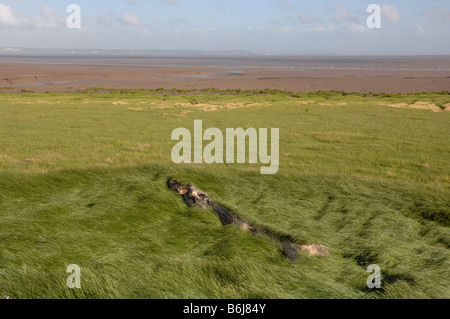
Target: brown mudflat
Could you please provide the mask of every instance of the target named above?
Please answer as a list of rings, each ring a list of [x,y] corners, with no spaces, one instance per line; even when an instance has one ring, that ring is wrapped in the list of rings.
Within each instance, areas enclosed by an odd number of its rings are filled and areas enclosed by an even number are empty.
[[[399,93],[450,91],[450,56],[428,57],[232,57],[182,57],[172,58],[162,57],[134,58],[130,57],[102,58],[85,57],[81,58],[19,57],[2,57],[0,59],[0,86],[2,92],[19,92],[23,90],[31,90],[35,92],[68,92],[96,87],[100,88],[133,89],[145,88],[150,89],[199,89],[206,88],[229,89],[277,89],[298,92],[307,92],[333,90],[352,92]]]

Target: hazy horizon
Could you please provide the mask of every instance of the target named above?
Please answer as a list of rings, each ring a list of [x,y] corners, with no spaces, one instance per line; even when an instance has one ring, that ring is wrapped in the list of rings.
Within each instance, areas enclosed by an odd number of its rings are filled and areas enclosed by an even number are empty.
[[[277,53],[255,52],[251,51],[229,50],[218,51],[210,50],[198,50],[176,49],[171,50],[159,49],[148,50],[132,49],[111,49],[89,48],[71,48],[65,49],[30,47],[0,47],[0,56],[13,55],[19,56],[24,55],[44,55],[52,54],[69,55],[78,54],[106,56],[112,55],[135,56],[150,56],[162,53],[175,56],[234,56],[238,57],[243,56],[266,56],[281,57],[285,56],[312,57],[403,57],[413,57],[428,56],[433,57],[446,56],[450,56],[450,53],[446,54],[441,53],[431,54],[420,54],[416,53],[404,54],[354,54],[348,53],[344,54],[330,53],[305,53],[297,52]]]

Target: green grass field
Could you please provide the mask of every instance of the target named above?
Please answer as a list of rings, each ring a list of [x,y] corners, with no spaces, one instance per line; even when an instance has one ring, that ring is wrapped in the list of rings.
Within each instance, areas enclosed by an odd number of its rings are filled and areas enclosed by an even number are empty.
[[[389,107],[398,104],[432,103],[440,110],[450,103],[448,92],[404,95],[346,94],[335,92],[292,94],[266,90],[259,92],[206,90],[199,92],[94,89],[78,93],[12,94],[0,93],[0,294],[14,299],[23,298],[450,298],[450,134],[450,112]],[[260,175],[260,164],[173,164],[171,160],[171,132],[180,126],[193,130],[194,120],[203,120],[203,128],[280,128],[280,169],[276,175]],[[222,226],[212,211],[186,207],[180,198],[167,189],[166,181],[170,178],[192,183],[236,214],[281,236],[289,236],[301,244],[323,244],[333,249],[328,257],[312,257],[303,252],[294,263],[283,257],[275,244],[266,238],[253,236],[234,226]],[[370,263],[380,265],[382,273],[382,289],[366,288],[367,267]],[[66,268],[70,263],[81,266],[81,289],[68,289]]]

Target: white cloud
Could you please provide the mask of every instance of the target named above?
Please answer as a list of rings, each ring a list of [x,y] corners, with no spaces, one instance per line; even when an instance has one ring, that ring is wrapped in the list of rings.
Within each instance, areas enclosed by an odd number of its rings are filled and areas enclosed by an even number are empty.
[[[19,21],[10,6],[0,3],[0,25],[6,27],[19,27],[20,25]]]
[[[40,9],[41,11],[42,16],[50,18],[53,17],[54,13],[52,9],[46,5],[42,5]]]
[[[124,13],[122,16],[120,20],[123,24],[133,26],[137,26],[141,25],[141,20],[137,16],[132,14]]]
[[[45,19],[41,17],[38,17],[32,20],[30,26],[34,27],[32,28],[43,29],[50,29],[55,28],[57,27],[57,23],[54,21]]]
[[[426,12],[426,16],[431,20],[436,22],[445,22],[450,23],[450,10],[446,8],[437,8]]]
[[[321,27],[317,27],[313,29],[312,30],[312,31],[317,32],[325,32],[332,31],[336,30],[336,27],[332,26],[327,26],[329,27],[323,26],[319,26]]]
[[[105,17],[100,17],[95,20],[96,23],[103,26],[111,26],[113,23],[114,22],[110,19]]]
[[[423,27],[420,25],[416,25],[415,28],[416,33],[419,35],[425,35],[425,31]]]
[[[103,16],[96,19],[95,22],[100,25],[105,26],[110,26],[117,22],[127,26],[140,26],[143,24],[142,23],[139,17],[135,15],[127,13],[122,14],[121,16],[117,16],[115,13],[111,11],[107,11],[106,13],[107,17]]]
[[[396,7],[393,5],[382,4],[381,7],[381,12],[382,14],[389,22],[396,23],[400,22],[400,15]]]
[[[64,23],[64,18],[62,17],[58,17],[56,13],[49,7],[46,5],[42,5],[40,8],[41,14],[37,17],[32,19],[31,22],[31,26],[34,28],[42,29],[49,28],[47,29],[52,29],[56,28]]]
[[[286,0],[277,0],[276,4],[278,9],[283,10],[291,10],[295,9],[294,5],[290,2]]]
[[[421,25],[415,25],[414,28],[415,33],[420,36],[429,37],[434,37],[438,35],[439,33],[439,29],[437,28],[431,29],[427,29],[427,30]]]
[[[292,28],[288,26],[284,26],[282,27],[281,27],[277,30],[281,33],[289,33],[293,31],[293,28]]]
[[[305,24],[322,22],[324,21],[320,18],[312,14],[304,12],[300,12],[298,15],[298,21]]]
[[[250,31],[259,32],[263,32],[275,34],[281,34],[300,33],[298,32],[305,33],[318,33],[329,32],[337,30],[338,29],[334,26],[329,26],[309,27],[295,28],[287,26],[280,26],[282,27],[274,28],[261,27],[259,28],[251,27],[247,27],[247,30]]]
[[[176,26],[181,25],[187,26],[191,24],[190,23],[188,20],[180,18],[175,18],[167,21],[168,24],[172,26]]]
[[[43,5],[40,8],[40,15],[33,17],[29,17],[23,14],[17,14],[12,10],[10,6],[0,3],[0,26],[12,28],[24,28],[47,29],[54,29],[61,26],[64,26],[65,19],[64,16],[56,14],[49,6]],[[19,20],[18,15],[22,18]]]
[[[359,24],[357,24],[353,23],[349,25],[348,28],[351,32],[360,33],[366,32],[367,30],[367,28],[366,27]]]
[[[348,10],[338,5],[333,5],[331,8],[334,13],[334,17],[333,18],[334,22],[338,23],[344,21],[350,21],[356,23],[358,22],[358,19],[352,16],[348,11]]]

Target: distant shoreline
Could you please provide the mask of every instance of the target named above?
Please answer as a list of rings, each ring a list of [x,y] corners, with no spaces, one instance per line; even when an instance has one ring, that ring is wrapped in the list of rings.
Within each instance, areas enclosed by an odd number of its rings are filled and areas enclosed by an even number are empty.
[[[245,68],[282,69],[290,70],[294,69],[301,70],[325,70],[329,69],[348,70],[417,70],[450,71],[450,55],[444,56],[376,56],[312,55],[256,55],[246,54],[242,55],[224,54],[163,54],[165,53],[147,55],[143,54],[95,54],[91,53],[81,54],[60,53],[50,54],[5,54],[0,51],[0,63],[15,63],[61,65],[86,65],[109,66],[135,66],[158,67],[193,67],[204,66],[209,67],[232,68],[238,67]]]

